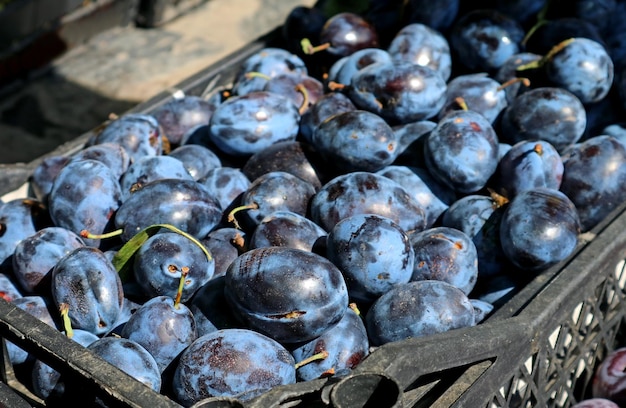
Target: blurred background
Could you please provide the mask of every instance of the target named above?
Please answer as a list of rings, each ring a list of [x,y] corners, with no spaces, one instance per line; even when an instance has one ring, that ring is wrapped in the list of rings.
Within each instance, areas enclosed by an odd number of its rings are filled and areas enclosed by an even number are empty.
[[[212,64],[282,24],[292,8],[298,5],[312,5],[315,1],[308,0],[0,0],[0,147],[0,163],[28,162],[52,150],[64,142],[75,138],[106,120],[111,113],[119,114]]]

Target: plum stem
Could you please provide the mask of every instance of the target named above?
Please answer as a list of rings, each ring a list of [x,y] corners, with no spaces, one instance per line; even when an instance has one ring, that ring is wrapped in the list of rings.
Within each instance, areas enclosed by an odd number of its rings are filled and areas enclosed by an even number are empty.
[[[236,213],[245,210],[254,209],[258,209],[259,205],[255,202],[254,203],[241,206],[235,208],[229,212],[228,217],[228,222],[230,222],[234,224],[236,229],[242,229],[240,225],[236,219],[235,216]]]
[[[331,45],[332,44],[328,43],[321,44],[317,46],[313,46],[309,39],[307,38],[303,38],[300,43],[303,51],[306,55],[311,55],[318,52],[328,49]]]
[[[528,78],[520,77],[515,77],[503,83],[499,86],[498,85],[497,91],[500,91],[516,83],[517,83],[521,82],[525,87],[529,87],[530,85],[530,81]]]
[[[329,355],[328,351],[324,350],[322,351],[302,360],[299,362],[295,364],[295,368],[298,369],[303,366],[313,362],[326,359]]]
[[[107,233],[99,234],[95,234],[91,233],[87,230],[81,230],[79,235],[83,238],[92,239],[106,239],[111,238],[122,235],[123,231],[123,229],[119,229]]]
[[[575,38],[570,38],[563,41],[552,47],[548,53],[539,59],[517,67],[516,71],[522,71],[539,68],[543,66],[552,59],[555,55],[561,51],[570,44],[575,41]]]
[[[256,78],[261,78],[269,81],[271,78],[271,77],[267,75],[260,72],[252,71],[248,72],[247,72],[244,74],[245,78],[249,79]]]
[[[467,104],[464,98],[460,96],[454,99],[455,103],[457,103],[462,110],[464,111],[468,111],[469,109]]]
[[[303,84],[300,84],[296,85],[295,90],[301,93],[303,97],[303,100],[301,105],[299,108],[299,113],[302,115],[308,108],[310,102],[309,93],[305,86]]]
[[[179,309],[183,291],[184,289],[185,282],[189,272],[189,268],[188,267],[184,267],[182,268],[181,269],[181,276],[177,292],[174,303],[174,308]]]
[[[65,303],[60,303],[59,306],[59,310],[63,321],[63,325],[66,333],[66,336],[71,339],[73,336],[73,331],[70,318],[69,317],[69,304]]]

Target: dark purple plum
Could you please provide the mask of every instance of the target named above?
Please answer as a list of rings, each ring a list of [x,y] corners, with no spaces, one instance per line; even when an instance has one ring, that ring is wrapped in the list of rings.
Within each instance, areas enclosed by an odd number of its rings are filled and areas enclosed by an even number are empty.
[[[345,218],[338,222],[329,233],[327,239],[327,258],[337,266],[344,276],[350,298],[357,302],[371,303],[396,285],[409,282],[413,273],[415,254],[408,235],[394,222],[388,218],[372,214],[357,214],[350,217]]]
[[[460,110],[462,111],[451,111],[439,121],[437,125],[429,134],[425,144],[425,157],[428,170],[435,179],[459,193],[464,194],[470,194],[478,191],[484,187],[496,170],[498,161],[498,138],[490,122],[478,112]]]
[[[198,96],[192,95],[186,95],[180,98],[172,98],[162,105],[154,110],[151,114],[157,121],[161,127],[165,136],[171,145],[177,146],[181,144],[184,134],[191,129],[199,125],[207,125],[215,109],[216,105]]]
[[[581,401],[573,405],[572,404],[572,408],[619,408],[619,405],[612,401],[608,399],[602,398],[590,398]]]
[[[155,360],[147,350],[137,343],[131,340],[120,337],[103,337],[90,344],[87,349],[104,360],[155,391],[159,392],[162,384],[161,375],[159,368]]]
[[[85,147],[71,156],[70,158],[70,162],[87,159],[99,161],[109,167],[116,179],[119,179],[126,171],[130,165],[130,157],[125,148],[119,144],[110,142],[108,142]]]
[[[508,104],[505,92],[500,83],[493,79],[488,77],[486,73],[471,73],[457,76],[447,83],[446,97],[446,101],[439,114],[440,118],[444,116],[450,111],[466,109],[477,112],[484,116],[492,125]]]
[[[183,304],[177,302],[169,296],[156,296],[149,300],[138,308],[125,324],[121,332],[121,336],[136,342],[145,348],[154,358],[159,368],[162,373],[197,337],[196,323],[193,315],[189,308]]]
[[[191,176],[196,180],[198,180],[206,175],[208,171],[222,166],[220,158],[211,150],[204,146],[196,144],[188,144],[186,145],[179,146],[171,151],[168,155],[181,161]]]
[[[567,258],[574,250],[578,244],[578,237],[581,231],[580,220],[576,208],[570,199],[559,190],[540,187],[529,190],[525,190],[517,194],[508,204],[501,220],[500,227],[500,239],[503,250],[508,259],[520,269],[531,272],[539,272]]]
[[[17,298],[11,301],[13,305],[33,316],[42,322],[52,327],[57,328],[57,323],[55,319],[56,313],[53,316],[51,305],[47,299],[38,295],[30,295]],[[17,346],[13,343],[9,341],[6,341],[9,360],[14,366],[33,361],[35,357],[27,351]]]
[[[310,144],[299,141],[288,141],[274,144],[251,156],[246,162],[241,169],[250,180],[254,180],[264,174],[274,171],[284,171],[292,174],[308,182],[318,190],[321,186],[326,174],[328,171],[326,163],[322,160],[319,154]],[[315,109],[316,104],[312,109]]]
[[[327,235],[326,231],[308,218],[302,215],[289,211],[276,211],[263,218],[254,230],[250,238],[249,249],[273,246],[289,247],[308,251],[312,251],[320,239]]]
[[[111,230],[115,213],[121,204],[122,194],[120,185],[116,176],[109,167],[98,161],[87,159],[69,163],[64,167],[56,178],[48,199],[50,215],[55,226],[63,227],[79,235],[84,229],[93,234],[102,234]],[[98,247],[101,243],[100,239],[84,239],[87,245]]]
[[[282,343],[294,343],[308,341],[320,335],[338,322],[342,317],[348,305],[348,293],[344,279],[339,270],[332,263],[322,256],[306,251],[283,247],[269,247],[250,250],[237,258],[230,266],[226,274],[225,296],[234,313],[247,327],[260,332]]]
[[[34,197],[43,202],[47,202],[47,197],[52,187],[54,180],[65,165],[70,161],[71,157],[69,156],[51,156],[42,158],[42,160],[35,168],[29,180],[29,185]]]
[[[524,140],[545,140],[554,146],[559,152],[576,142],[583,136],[587,122],[585,107],[576,96],[563,88],[553,87],[541,87],[530,90],[519,95],[514,100],[504,111],[501,121],[501,132],[502,140],[511,144]]]
[[[399,225],[408,234],[425,229],[427,222],[427,216],[421,205],[399,184],[389,178],[374,173],[364,172],[353,172],[336,177],[324,185],[312,198],[310,206],[312,220],[327,231],[331,230],[337,222],[352,215],[361,214],[376,214],[389,218]]]
[[[33,365],[32,370],[32,389],[34,394],[43,399],[50,401],[51,399],[62,398],[66,394],[66,384],[60,372],[40,360],[36,360]],[[84,330],[77,329],[73,331],[71,340],[85,347],[99,339],[95,334]]]
[[[588,231],[601,221],[613,210],[623,203],[626,186],[626,147],[612,136],[601,135],[588,139],[573,146],[563,155],[564,172],[560,190],[568,196],[576,207],[579,215],[583,232]]]
[[[122,192],[122,199],[125,200],[136,191],[140,189],[148,183],[155,180],[166,179],[193,180],[194,179],[180,160],[167,156],[144,156],[134,161],[120,179],[120,185]]]
[[[115,214],[115,227],[123,229],[122,240],[127,241],[143,229],[155,224],[170,224],[188,233],[197,238],[203,238],[220,222],[222,215],[222,209],[216,197],[203,186],[195,181],[191,180],[161,179],[153,181],[134,193],[123,203]]]
[[[154,156],[163,154],[163,139],[162,130],[155,118],[147,114],[139,113],[130,113],[121,116],[106,124],[101,130],[93,139],[92,144],[111,143],[115,143],[120,145],[125,148],[132,162],[143,156]]]
[[[324,86],[322,82],[315,78],[306,74],[292,72],[279,74],[269,79],[262,90],[273,93],[285,96],[291,101],[301,114],[307,111],[324,93]]]
[[[244,60],[240,67],[234,80],[233,91],[234,95],[242,95],[263,89],[269,78],[280,74],[289,72],[307,74],[308,70],[303,60],[297,55],[284,49],[271,47],[265,47]]]
[[[350,87],[347,88],[349,97],[358,108],[370,111],[379,115],[392,125],[407,123],[431,118],[437,115],[445,101],[446,83],[438,72],[428,67],[419,65],[404,61],[395,61],[391,63],[372,64],[360,70],[353,76]]]
[[[319,98],[317,102],[301,116],[299,133],[302,140],[308,143],[312,143],[312,138],[316,128],[323,122],[330,117],[337,114],[349,111],[356,110],[356,108],[352,102],[345,94],[338,92],[328,92]]]
[[[201,242],[211,254],[215,264],[213,278],[224,275],[230,263],[248,248],[248,238],[244,231],[235,228],[226,227],[216,229],[210,232]]]
[[[366,48],[357,51],[348,56],[343,59],[339,60],[334,64],[341,64],[338,66],[334,67],[332,71],[333,75],[328,77],[327,80],[330,88],[330,81],[345,85],[350,85],[352,78],[358,71],[367,66],[378,63],[390,63],[392,60],[388,52],[379,48]]]
[[[261,176],[254,180],[249,187],[243,194],[241,201],[241,205],[250,207],[245,213],[244,219],[246,223],[254,228],[267,216],[276,211],[282,210],[289,211],[305,216],[307,215],[310,202],[315,193],[315,189],[311,184],[304,180],[289,173],[281,171],[272,171]],[[259,208],[252,208],[254,206]]]
[[[277,386],[295,383],[296,379],[295,364],[293,357],[281,344],[257,332],[244,329],[223,329],[200,337],[189,346],[181,356],[173,378],[173,390],[176,400],[185,406],[189,406],[208,397],[231,397],[243,401],[249,400]]]
[[[309,342],[303,344],[291,351],[292,355],[297,363],[323,352],[329,353],[326,358],[310,362],[299,367],[296,372],[299,381],[308,381],[323,377],[340,373],[345,374],[347,370],[355,368],[369,353],[369,342],[365,326],[362,317],[349,308],[339,322],[320,336]]]
[[[398,142],[396,134],[383,118],[376,114],[363,110],[354,110],[336,114],[322,122],[315,130],[312,137],[312,144],[326,161],[333,164],[341,173],[356,171],[362,171],[375,172],[393,163],[398,153]]]
[[[391,42],[387,50],[393,60],[410,62],[422,66],[428,67],[438,72],[443,80],[446,81],[450,78],[452,67],[450,48],[446,37],[436,30],[427,25],[419,23],[412,23],[403,27],[395,36]]]
[[[249,189],[251,184],[249,179],[240,168],[228,167],[223,166],[209,170],[205,176],[197,181],[216,197],[222,209],[226,210],[237,204],[241,198],[241,195]]]
[[[393,180],[405,188],[423,208],[427,217],[427,227],[433,226],[439,218],[456,199],[456,195],[454,191],[443,185],[434,179],[426,169],[414,167],[410,167],[398,165],[391,165],[377,172],[377,173]]]
[[[476,285],[478,274],[478,261],[476,248],[470,236],[455,228],[441,226],[428,229],[410,236],[410,244],[414,251],[414,260],[411,281],[433,280],[444,281],[458,288],[468,296]]]
[[[487,277],[500,275],[509,265],[502,249],[500,241],[500,223],[504,209],[492,196],[474,194],[462,197],[450,205],[441,218],[441,226],[458,229],[471,237],[477,251],[479,280]]]
[[[200,288],[188,304],[188,306],[193,315],[195,320],[198,337],[221,329],[242,328],[242,326],[237,319],[228,305],[224,294],[225,280],[225,276],[221,275],[215,277]]]
[[[58,261],[51,273],[51,287],[52,297],[57,308],[62,304],[67,304],[70,308],[68,314],[73,327],[88,331],[97,335],[101,335],[113,329],[122,308],[124,295],[121,280],[113,265],[101,250],[90,247],[79,247],[70,252]]]
[[[330,45],[326,49],[329,53],[337,57],[342,57],[347,56],[361,49],[368,48],[376,48],[379,44],[378,35],[375,29],[371,24],[358,14],[350,12],[344,12],[333,15],[329,18],[323,26],[319,36],[320,43]]]
[[[47,216],[48,213],[43,203],[38,200],[26,198],[27,199],[14,199],[0,204],[0,264],[3,268],[11,269],[12,257],[19,242],[33,235],[40,229],[51,225]]]
[[[80,236],[66,229],[58,227],[46,227],[19,242],[12,257],[13,269],[13,275],[26,293],[49,293],[50,284],[49,280],[51,271],[59,260],[76,248],[84,246],[84,242]]]
[[[414,337],[419,337],[475,325],[475,317],[473,305],[464,293],[459,289],[452,285],[442,281],[430,280],[424,280],[398,285],[379,298],[366,313],[366,325],[371,345],[377,346]]]
[[[245,95],[230,97],[216,109],[209,123],[209,138],[219,150],[229,155],[248,157],[275,143],[284,141],[295,140],[298,132],[300,116],[298,109],[286,96],[265,91],[257,91]]]
[[[507,59],[520,51],[520,45],[524,36],[524,31],[517,21],[494,9],[477,9],[464,14],[455,22],[450,35],[450,45],[456,61],[470,71],[492,73],[502,66]]]
[[[600,363],[595,371],[592,384],[592,395],[596,398],[607,398],[622,407],[626,402],[626,389],[624,385],[626,362],[626,348],[619,347],[608,353]]]
[[[504,84],[508,83],[504,88],[508,103],[511,104],[517,95],[527,90],[529,87],[517,79],[525,78],[526,72],[522,71],[517,71],[517,68],[532,62],[537,62],[543,57],[540,55],[528,52],[520,52],[509,57],[494,75],[494,79],[504,85]],[[532,80],[529,85],[533,84]]]
[[[215,267],[215,263],[212,258],[208,259],[206,255],[200,247],[186,237],[174,232],[161,232],[147,239],[134,255],[133,268],[133,274],[136,281],[148,297],[163,296],[175,297],[178,291],[181,275],[186,274],[181,299],[182,303],[188,301],[197,290],[212,278]]]
[[[559,189],[562,181],[564,169],[563,161],[558,151],[549,142],[541,140],[532,141],[528,140],[516,143],[500,160],[494,176],[496,191],[510,199],[521,191],[538,187],[543,187]]]
[[[614,77],[614,64],[609,54],[602,44],[587,38],[578,37],[568,41],[566,45],[549,59],[545,66],[548,78],[554,85],[569,91],[578,97],[583,104],[589,104],[599,102],[607,96],[612,86]]]

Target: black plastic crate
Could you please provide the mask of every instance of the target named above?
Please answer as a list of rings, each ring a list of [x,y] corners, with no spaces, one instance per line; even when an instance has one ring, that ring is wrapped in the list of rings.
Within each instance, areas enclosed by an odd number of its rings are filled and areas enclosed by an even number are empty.
[[[478,326],[387,344],[378,348],[346,377],[322,379],[275,388],[245,404],[229,399],[209,399],[204,407],[238,407],[263,408],[272,406],[307,407],[357,407],[365,405],[380,407],[569,407],[589,395],[593,373],[598,363],[607,353],[620,346],[626,326],[626,202],[583,238],[577,250],[568,259],[540,274],[485,321]],[[166,397],[156,393],[69,341],[61,334],[4,301],[0,301],[0,335],[21,346],[71,378],[81,392],[74,397],[85,402],[85,395],[98,395],[114,406],[143,407],[178,406]],[[229,85],[243,60],[263,47],[275,45],[280,33],[276,30],[181,83],[176,88],[186,94],[199,95],[211,88]],[[24,184],[43,157],[30,163],[15,165],[0,165],[0,196]],[[174,97],[170,89],[135,107],[132,112],[149,112]],[[28,391],[5,362],[4,366],[5,384],[30,399]],[[81,148],[92,134],[87,133],[47,155],[71,154]]]
[[[182,15],[207,2],[209,0],[140,0],[137,13],[136,22],[138,26],[149,28],[152,27],[157,27]]]

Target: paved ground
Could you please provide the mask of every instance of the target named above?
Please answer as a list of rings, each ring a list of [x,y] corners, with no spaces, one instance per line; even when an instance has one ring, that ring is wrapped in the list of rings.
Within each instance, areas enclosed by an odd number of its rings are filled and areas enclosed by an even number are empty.
[[[88,42],[73,49],[52,63],[44,75],[2,97],[0,103],[0,163],[27,162],[50,151],[63,142],[74,138],[101,123],[111,113],[122,113],[138,103],[175,84],[233,52],[282,23],[291,9],[299,4],[312,5],[312,0],[209,0],[192,11],[158,28],[144,29],[135,27],[115,28],[99,34]]]

